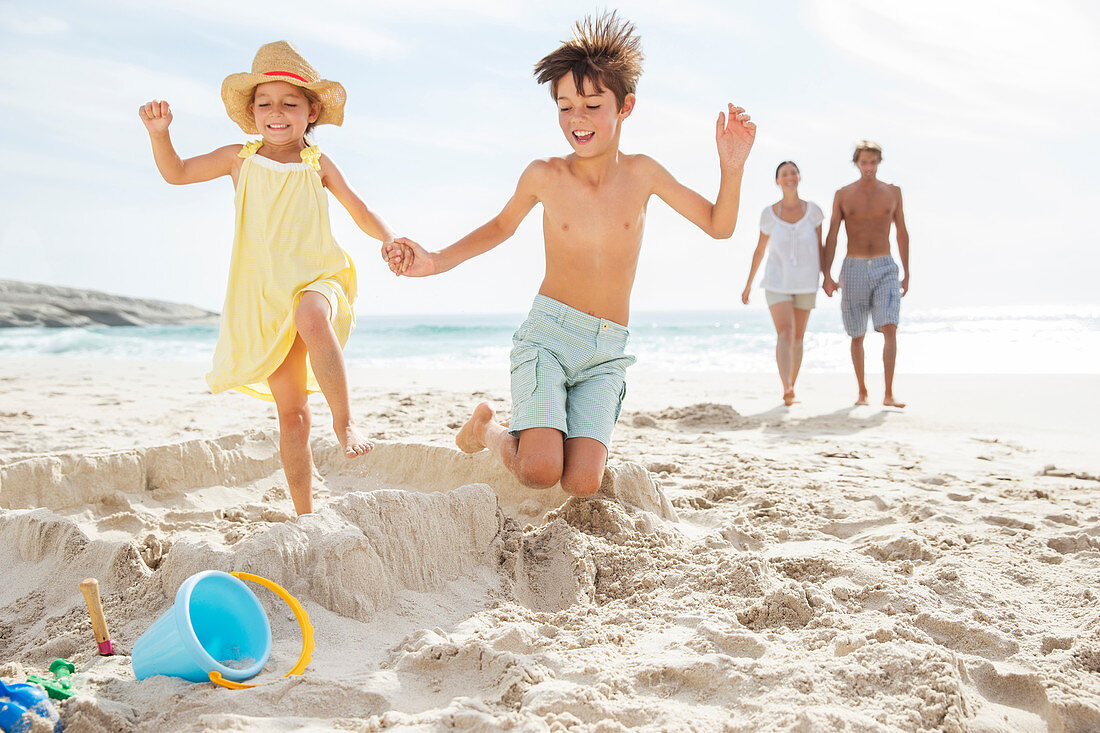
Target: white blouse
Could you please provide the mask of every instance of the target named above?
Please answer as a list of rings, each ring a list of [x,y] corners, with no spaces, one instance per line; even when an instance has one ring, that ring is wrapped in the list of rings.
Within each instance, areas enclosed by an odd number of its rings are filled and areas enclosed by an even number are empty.
[[[825,220],[822,210],[812,202],[806,202],[806,210],[800,219],[792,223],[781,220],[770,205],[765,207],[761,215],[760,232],[768,237],[768,255],[762,286],[766,290],[787,294],[814,293],[820,285],[820,260],[816,228]]]

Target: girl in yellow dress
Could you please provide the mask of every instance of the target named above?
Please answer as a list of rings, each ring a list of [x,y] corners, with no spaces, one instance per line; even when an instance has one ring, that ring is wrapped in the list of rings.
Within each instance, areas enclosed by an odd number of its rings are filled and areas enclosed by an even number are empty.
[[[255,56],[251,73],[232,74],[223,81],[222,97],[229,115],[248,134],[263,136],[251,142],[226,146],[203,155],[181,161],[167,133],[172,117],[168,102],[155,100],[142,106],[138,112],[149,133],[157,169],[169,184],[199,183],[229,174],[235,186],[235,236],[227,291],[212,368],[206,379],[213,393],[232,388],[276,404],[280,429],[280,453],[296,513],[311,513],[313,464],[309,441],[311,419],[307,399],[308,392],[322,391],[330,407],[335,433],[349,459],[369,452],[373,446],[357,429],[350,414],[348,388],[342,350],[353,327],[357,277],[351,259],[331,237],[326,189],[343,205],[363,232],[383,242],[383,258],[400,262],[403,252],[386,223],[363,203],[332,161],[305,137],[316,124],[342,124],[345,90],[339,83],[323,79],[290,43],[283,41],[263,45]]]

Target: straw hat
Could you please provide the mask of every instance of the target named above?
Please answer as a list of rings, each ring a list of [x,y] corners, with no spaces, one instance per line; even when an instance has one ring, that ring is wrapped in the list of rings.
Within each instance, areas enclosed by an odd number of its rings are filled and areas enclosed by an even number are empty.
[[[263,45],[256,54],[250,73],[244,72],[229,75],[222,83],[221,95],[229,117],[248,134],[258,134],[253,115],[248,108],[252,100],[255,87],[263,82],[282,81],[311,90],[320,97],[323,107],[316,124],[342,125],[346,91],[340,83],[321,79],[319,73],[310,65],[293,45],[284,40]]]

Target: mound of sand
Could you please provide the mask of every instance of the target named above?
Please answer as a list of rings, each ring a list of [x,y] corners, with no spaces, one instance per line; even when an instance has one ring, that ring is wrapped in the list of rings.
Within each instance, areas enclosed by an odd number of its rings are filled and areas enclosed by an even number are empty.
[[[730,405],[711,403],[700,403],[682,407],[672,407],[652,413],[642,412],[635,414],[632,419],[632,424],[636,427],[659,427],[668,422],[673,423],[677,429],[687,431],[718,431],[739,430],[753,425],[754,421],[741,415]]]
[[[559,611],[596,602],[594,571],[584,533],[553,514],[571,506],[561,491],[526,492],[492,460],[430,445],[379,444],[369,461],[346,461],[335,443],[316,442],[319,506],[316,514],[292,520],[286,512],[287,493],[279,465],[276,436],[263,431],[132,450],[38,456],[0,464],[0,563],[12,569],[0,591],[0,656],[19,661],[13,675],[46,666],[55,657],[68,657],[82,665],[81,685],[96,689],[97,703],[83,697],[64,706],[67,726],[176,729],[181,720],[155,703],[165,692],[202,689],[176,680],[133,681],[126,658],[134,642],[171,603],[177,588],[188,576],[205,569],[251,572],[274,580],[300,599],[313,617],[319,639],[313,669],[339,657],[348,647],[333,638],[353,627],[353,639],[375,638],[379,614],[391,619],[406,612],[410,597],[436,596],[439,606],[484,606],[491,597],[508,598],[535,612]],[[676,518],[674,510],[643,468],[628,464],[609,468],[599,498],[589,500],[645,532]],[[75,586],[85,577],[97,576],[118,655],[103,659],[89,654],[90,623]],[[280,602],[263,595],[280,640],[265,676],[294,663],[296,630]],[[301,678],[272,685],[322,689],[334,681],[326,675],[305,683]],[[472,586],[478,589],[458,604],[446,596]],[[322,695],[300,690],[295,695],[321,701]],[[224,703],[211,698],[213,708],[224,711]],[[541,525],[520,526],[530,518]]]

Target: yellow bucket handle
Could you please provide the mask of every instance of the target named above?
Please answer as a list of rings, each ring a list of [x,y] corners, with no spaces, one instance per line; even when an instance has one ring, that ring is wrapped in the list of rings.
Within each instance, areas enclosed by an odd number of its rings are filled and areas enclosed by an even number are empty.
[[[292,669],[283,676],[301,675],[311,660],[312,652],[315,646],[314,639],[314,630],[309,619],[308,615],[298,600],[279,585],[263,577],[243,572],[231,572],[230,574],[240,579],[253,581],[269,589],[286,602],[293,612],[302,632],[302,648],[299,659]],[[214,670],[208,673],[211,681],[216,684],[231,689],[243,689],[258,686],[253,684],[246,684],[224,679],[219,671]]]

